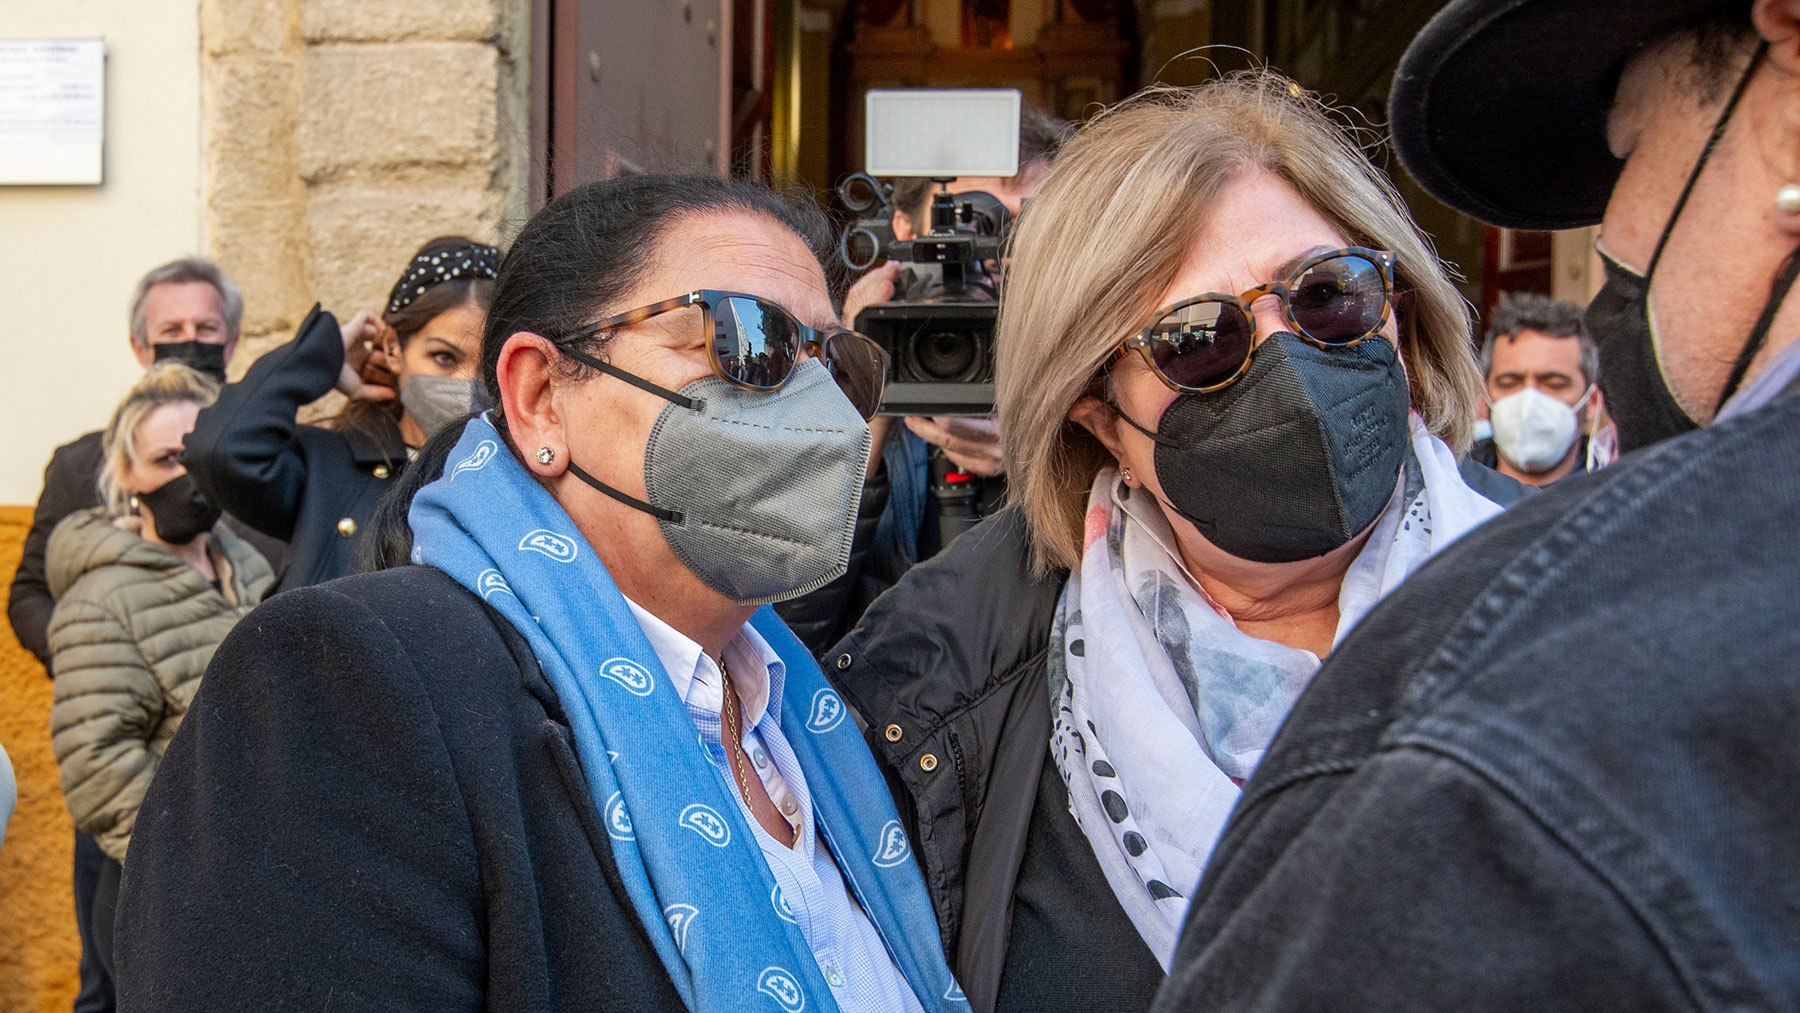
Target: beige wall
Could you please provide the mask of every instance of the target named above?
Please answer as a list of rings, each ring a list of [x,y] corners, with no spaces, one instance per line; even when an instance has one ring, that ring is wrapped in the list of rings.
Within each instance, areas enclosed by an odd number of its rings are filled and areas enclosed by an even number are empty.
[[[214,257],[246,295],[245,342],[231,371],[237,377],[257,355],[285,340],[316,299],[345,318],[358,309],[379,311],[412,251],[435,234],[458,233],[504,243],[526,218],[529,153],[527,0],[0,0],[0,37],[101,36],[107,40],[106,183],[98,187],[0,188],[0,390],[0,505],[35,502],[44,464],[54,446],[102,424],[138,371],[126,345],[128,300],[133,283],[149,267],[192,251]]]
[[[0,5],[0,37],[104,37],[107,46],[103,185],[43,187],[0,186],[0,428],[0,504],[29,504],[36,500],[43,466],[55,446],[101,425],[139,370],[127,347],[127,305],[132,285],[148,266],[201,248],[200,80],[196,5],[193,0],[5,0]]]

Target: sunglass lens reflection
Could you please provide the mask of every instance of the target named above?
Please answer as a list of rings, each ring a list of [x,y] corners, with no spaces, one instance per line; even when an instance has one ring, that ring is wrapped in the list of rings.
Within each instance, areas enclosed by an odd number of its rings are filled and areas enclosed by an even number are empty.
[[[1157,370],[1169,381],[1179,386],[1198,389],[1221,383],[1237,371],[1248,358],[1252,341],[1252,326],[1240,308],[1229,302],[1201,301],[1178,308],[1152,324],[1149,348]]]
[[[880,405],[887,372],[887,354],[873,340],[853,332],[840,332],[825,339],[821,351],[822,360],[845,395],[865,420],[873,417]]]
[[[1381,326],[1388,299],[1386,283],[1379,266],[1369,259],[1359,256],[1341,256],[1308,267],[1292,288],[1290,304],[1293,321],[1305,335],[1325,344],[1348,344],[1369,336]]]
[[[801,340],[798,326],[791,316],[778,307],[751,299],[732,297],[724,300],[714,310],[714,338],[718,360],[729,377],[751,387],[770,389],[780,385],[790,374],[799,354]]]

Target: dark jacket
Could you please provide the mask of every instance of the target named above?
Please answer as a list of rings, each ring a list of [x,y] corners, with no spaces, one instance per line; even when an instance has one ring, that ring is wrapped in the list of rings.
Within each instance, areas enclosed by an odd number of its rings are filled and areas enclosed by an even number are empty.
[[[1046,663],[1052,617],[1068,574],[1034,579],[1029,572],[1029,533],[1022,513],[1013,507],[989,519],[955,540],[943,553],[914,567],[864,614],[854,630],[822,657],[825,668],[866,721],[866,739],[890,781],[936,907],[946,953],[976,1013],[992,1010],[1006,962],[1012,907],[1040,774],[1047,759],[1051,724]],[[1523,486],[1477,465],[1478,492],[1517,499]]]
[[[1158,1010],[1318,1009],[1531,1010],[1793,1009],[1800,1006],[1800,808],[1794,789],[1800,770],[1800,397],[1789,396],[1749,415],[1669,441],[1547,490],[1467,536],[1412,577],[1339,647],[1299,701],[1245,791],[1198,888]]]
[[[814,656],[819,657],[844,634],[869,605],[898,578],[898,573],[886,578],[880,560],[870,557],[882,555],[875,545],[878,531],[890,510],[891,485],[884,471],[864,481],[855,522],[851,553],[845,573],[830,583],[807,594],[775,605],[777,613]]]
[[[51,533],[64,518],[78,511],[102,505],[97,483],[102,457],[103,432],[96,430],[56,449],[45,470],[43,487],[34,511],[32,525],[23,544],[21,558],[11,584],[8,606],[9,621],[19,641],[49,670],[51,658],[48,630],[55,603],[46,572],[46,553]],[[272,569],[279,574],[286,556],[284,543],[253,530],[234,517],[226,517],[227,523],[266,559]]]
[[[374,433],[353,428],[337,431],[297,423],[297,411],[333,390],[343,363],[342,335],[334,317],[314,306],[293,341],[260,357],[241,381],[226,386],[215,404],[201,412],[181,458],[208,499],[258,530],[289,543],[288,561],[279,577],[276,592],[326,581],[356,570],[356,537],[365,527],[377,501],[408,460],[397,425],[384,415],[370,412]]]
[[[116,969],[121,1009],[198,1011],[266,1008],[336,1010],[682,1010],[681,1004],[624,891],[603,825],[579,766],[567,720],[523,639],[480,601],[436,569],[406,566],[276,596],[245,619],[221,646],[140,810],[120,899]]]
[[[893,790],[935,907],[942,939],[953,968],[976,1013],[992,1009],[1005,963],[1013,895],[1051,730],[1046,662],[1051,620],[1066,574],[1036,580],[1029,574],[1027,531],[1021,511],[1008,509],[958,537],[946,551],[915,567],[866,612],[854,630],[825,656],[825,668],[866,723],[866,738]]]

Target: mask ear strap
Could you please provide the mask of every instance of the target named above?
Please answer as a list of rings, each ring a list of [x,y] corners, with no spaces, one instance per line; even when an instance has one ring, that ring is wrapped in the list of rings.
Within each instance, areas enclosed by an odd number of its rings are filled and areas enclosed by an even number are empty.
[[[684,522],[684,514],[678,511],[673,511],[658,507],[632,496],[596,479],[583,469],[571,462],[568,466],[570,471],[582,482],[624,504],[664,521],[679,525]]]
[[[1800,246],[1787,256],[1772,285],[1770,293],[1759,317],[1735,362],[1715,407],[1715,416],[1738,390],[1753,360],[1764,346],[1773,320],[1800,273]]]
[[[1645,272],[1646,284],[1653,274],[1680,215],[1703,169],[1721,138],[1737,106],[1768,49],[1768,44],[1766,40],[1760,42],[1715,125],[1665,225]]]

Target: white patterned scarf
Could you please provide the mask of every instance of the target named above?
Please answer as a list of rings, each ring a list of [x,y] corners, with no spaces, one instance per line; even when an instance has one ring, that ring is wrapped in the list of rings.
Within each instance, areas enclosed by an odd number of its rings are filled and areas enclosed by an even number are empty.
[[[1168,521],[1148,495],[1125,486],[1110,466],[1098,474],[1090,492],[1081,565],[1068,579],[1053,623],[1049,667],[1053,715],[1052,752],[1070,793],[1071,812],[1082,828],[1117,899],[1167,972],[1191,892],[1240,793],[1290,709],[1322,662],[1314,653],[1244,634],[1185,574]],[[1341,584],[1335,645],[1384,596],[1436,552],[1501,509],[1465,485],[1449,447],[1411,418],[1411,450],[1394,495]]]

